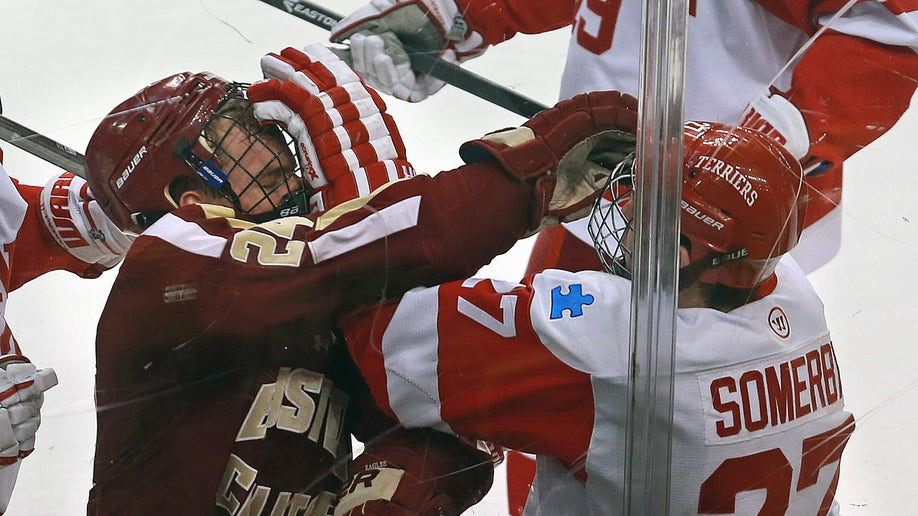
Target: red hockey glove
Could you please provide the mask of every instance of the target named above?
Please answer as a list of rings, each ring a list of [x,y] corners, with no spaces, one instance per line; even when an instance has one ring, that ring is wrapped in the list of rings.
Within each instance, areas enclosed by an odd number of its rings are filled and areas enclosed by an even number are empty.
[[[435,516],[458,515],[483,498],[493,482],[493,468],[490,456],[447,434],[428,429],[398,430],[369,443],[364,453],[355,458],[348,466],[349,480],[336,497],[335,516],[397,516],[425,515]]]
[[[405,47],[410,46],[415,51],[433,55],[452,63],[459,63],[483,53],[487,46],[479,33],[470,30],[453,0],[372,0],[368,4],[344,18],[332,28],[330,40],[339,43],[349,38],[352,67],[369,83],[380,91],[410,102],[420,101],[441,89],[444,82],[422,73],[416,73],[412,68]]]
[[[538,210],[533,215],[531,229],[536,231],[547,226],[580,218],[587,214],[594,200],[599,196],[611,169],[635,149],[637,122],[637,99],[614,91],[604,91],[578,95],[538,114],[520,127],[508,129],[489,134],[480,139],[464,143],[460,148],[460,155],[467,164],[489,159],[496,160],[508,173],[521,179],[535,179]]]
[[[772,92],[768,95],[757,98],[746,109],[741,126],[753,129],[763,133],[780,143],[800,161],[809,154],[810,142],[807,126],[802,114],[790,101],[778,92]]]
[[[51,178],[42,190],[40,196],[42,217],[46,227],[53,238],[72,255],[83,262],[100,265],[106,268],[114,267],[121,260],[133,241],[134,235],[125,234],[108,218],[93,196],[85,180],[70,173],[63,173]]]
[[[43,392],[58,384],[54,369],[49,368],[38,370],[32,363],[17,361],[0,362],[0,465],[10,464],[30,454],[34,450],[35,435],[40,424],[40,412],[43,402]]]
[[[261,64],[266,79],[248,87],[248,99],[253,102],[255,116],[263,123],[279,123],[297,140],[300,160],[305,178],[316,192],[310,202],[313,211],[324,211],[348,200],[365,195],[381,185],[396,179],[413,176],[415,172],[405,157],[405,148],[393,119],[385,112],[386,106],[377,93],[366,86],[348,66],[322,45],[312,44],[302,51],[291,48],[264,57]]]

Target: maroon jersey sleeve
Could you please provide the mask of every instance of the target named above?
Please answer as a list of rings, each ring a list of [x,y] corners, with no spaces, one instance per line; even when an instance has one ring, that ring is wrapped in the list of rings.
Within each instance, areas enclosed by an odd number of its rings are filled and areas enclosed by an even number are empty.
[[[527,230],[533,208],[533,186],[510,178],[490,163],[480,163],[457,170],[395,182],[368,197],[348,203],[315,219],[282,219],[233,233],[220,259],[228,270],[214,287],[219,289],[218,298],[223,300],[212,315],[237,332],[258,332],[260,328],[305,315],[333,315],[371,301],[393,297],[416,285],[431,285],[471,275],[495,256],[509,249]]]

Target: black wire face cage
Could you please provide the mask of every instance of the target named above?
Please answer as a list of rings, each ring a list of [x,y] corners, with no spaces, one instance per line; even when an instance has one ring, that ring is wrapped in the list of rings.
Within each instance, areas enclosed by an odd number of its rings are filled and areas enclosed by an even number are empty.
[[[246,98],[246,83],[228,83],[226,93],[198,135],[197,142],[205,151],[205,158],[193,153],[194,146],[188,145],[182,153],[183,158],[199,175],[232,203],[236,210],[247,215],[258,223],[284,216],[307,214],[309,191],[303,178],[295,141],[278,124],[261,125],[255,117],[253,105]]]
[[[627,219],[621,209],[631,201],[634,181],[634,154],[632,153],[618,164],[609,176],[602,194],[594,204],[590,217],[588,228],[593,244],[605,271],[631,280],[629,265],[632,261],[632,249],[626,245],[626,238],[633,229],[631,220]]]

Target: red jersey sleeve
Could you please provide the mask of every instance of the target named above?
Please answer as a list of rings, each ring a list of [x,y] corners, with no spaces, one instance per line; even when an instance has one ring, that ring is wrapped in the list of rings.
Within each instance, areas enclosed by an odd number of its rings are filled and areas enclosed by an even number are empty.
[[[480,33],[488,44],[496,44],[511,38],[517,33],[535,34],[550,31],[571,24],[579,2],[574,0],[457,0],[457,4],[463,13],[463,17],[473,30]]]
[[[389,302],[348,315],[341,322],[349,349],[369,385],[375,399],[382,408],[409,426],[428,426],[468,437],[497,442],[514,449],[551,455],[571,464],[578,460],[578,448],[589,442],[593,421],[584,419],[584,414],[592,414],[593,393],[589,374],[570,368],[543,345],[530,320],[530,306],[535,292],[530,284],[514,286],[490,280],[467,280],[448,283],[435,288],[411,291],[399,303]],[[391,370],[407,380],[402,386],[393,378]],[[568,403],[570,399],[580,400],[577,404]],[[387,338],[387,334],[400,336],[394,339]]]
[[[825,22],[829,27],[814,39],[793,70],[791,87],[785,94],[802,113],[810,135],[812,156],[838,164],[886,132],[901,116],[908,107],[918,83],[918,39],[914,35],[914,25],[918,19],[918,0],[892,0],[885,2],[858,2],[853,5],[844,0],[757,0],[760,5],[782,20],[811,36],[815,36]],[[840,18],[834,18],[842,8],[848,9]]]
[[[841,169],[843,161],[887,132],[908,108],[918,82],[918,38],[914,37],[918,0],[891,0],[887,2],[857,2],[853,6],[842,0],[757,0],[762,6],[786,22],[813,36],[822,28],[820,24],[829,23],[828,28],[816,37],[793,69],[790,89],[783,94],[802,112],[810,138],[810,158],[803,163],[829,162],[832,166],[823,168],[823,172],[808,176],[808,184],[821,193],[812,195],[807,212],[807,224],[821,217],[841,201]],[[843,8],[849,8],[839,19],[834,16]]]
[[[912,48],[884,45],[866,39],[830,31],[815,40],[793,71],[792,86],[786,95],[802,113],[806,122],[812,144],[810,153],[817,158],[839,163],[882,135],[896,123],[909,106],[918,82],[918,55]]]

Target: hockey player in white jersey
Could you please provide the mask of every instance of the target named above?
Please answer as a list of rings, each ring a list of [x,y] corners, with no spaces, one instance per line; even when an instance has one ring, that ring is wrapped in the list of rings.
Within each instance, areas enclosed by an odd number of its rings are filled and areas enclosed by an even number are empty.
[[[35,436],[40,424],[40,412],[43,402],[43,392],[57,384],[55,372],[52,368],[38,369],[28,360],[7,323],[5,313],[8,294],[34,278],[53,270],[66,270],[85,278],[94,278],[119,263],[133,240],[132,236],[124,234],[113,225],[95,201],[84,180],[69,173],[56,174],[42,187],[23,184],[9,176],[2,164],[3,153],[0,149],[0,269],[0,515],[6,510],[17,478],[21,460],[34,451]]]
[[[756,131],[713,123],[687,123],[685,133],[673,428],[671,504],[672,514],[831,514],[842,451],[854,427],[853,416],[845,410],[840,375],[821,302],[802,271],[787,253],[796,245],[804,222],[803,177],[799,162],[780,144]],[[614,515],[623,509],[630,310],[631,169],[629,164],[616,169],[607,191],[613,202],[594,209],[590,224],[608,272],[547,270],[527,277],[519,284],[476,278],[411,290],[400,299],[369,306],[342,321],[348,346],[380,406],[408,427],[429,427],[487,440],[538,456],[537,473],[524,513]],[[490,140],[464,144],[460,154],[469,161],[494,159],[506,165],[507,148]],[[383,489],[388,472],[383,466],[359,489]]]
[[[802,161],[810,191],[806,226],[821,222],[810,230],[801,247],[795,251],[805,269],[812,270],[826,262],[838,250],[839,212],[835,208],[842,199],[842,162],[890,129],[907,109],[918,83],[918,0],[840,2],[832,0],[690,0],[688,6],[685,94],[685,120],[712,120],[733,125],[743,123],[767,132],[790,149]],[[412,69],[402,43],[452,62],[463,62],[520,33],[540,33],[570,25],[571,37],[559,96],[563,99],[587,91],[611,89],[638,96],[642,1],[626,0],[372,0],[333,27],[332,41],[349,41],[355,69],[378,90],[409,101],[419,101],[442,88],[443,82]],[[553,267],[575,270],[600,268],[590,248],[585,222],[575,222],[541,232],[536,242],[527,273]]]

